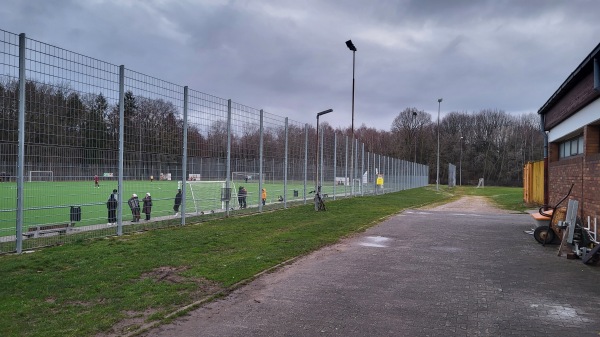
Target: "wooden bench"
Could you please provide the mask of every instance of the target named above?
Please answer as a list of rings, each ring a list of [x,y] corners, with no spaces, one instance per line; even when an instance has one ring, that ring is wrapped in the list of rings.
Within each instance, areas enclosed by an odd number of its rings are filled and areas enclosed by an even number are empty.
[[[29,238],[34,237],[32,238],[37,238],[45,234],[55,233],[62,234],[66,233],[73,227],[73,223],[64,224],[44,225],[32,226],[28,228],[27,232],[23,232],[23,236]]]

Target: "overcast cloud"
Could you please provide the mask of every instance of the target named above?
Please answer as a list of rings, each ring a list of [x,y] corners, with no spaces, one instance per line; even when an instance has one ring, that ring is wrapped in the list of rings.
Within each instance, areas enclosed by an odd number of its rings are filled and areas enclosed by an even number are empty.
[[[3,0],[0,9],[0,29],[15,33],[24,33],[30,38],[102,60],[206,93],[302,122],[314,123],[317,112],[333,107],[334,113],[321,118],[334,126],[349,127],[351,118],[352,78],[352,53],[344,43],[351,38],[357,48],[356,62],[355,124],[387,130],[400,111],[412,107],[437,115],[438,99],[442,96],[441,115],[453,111],[475,112],[484,109],[500,109],[512,114],[536,112],[580,63],[600,42],[598,19],[600,1],[592,0],[337,0],[275,0],[269,1],[229,0]]]

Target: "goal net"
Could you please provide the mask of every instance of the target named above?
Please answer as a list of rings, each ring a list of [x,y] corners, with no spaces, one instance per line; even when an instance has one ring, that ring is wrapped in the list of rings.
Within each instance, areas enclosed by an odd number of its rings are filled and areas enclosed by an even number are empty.
[[[257,183],[259,182],[261,177],[260,173],[252,172],[232,172],[231,175],[231,180],[232,182],[241,183]],[[265,182],[264,178],[265,176],[263,172],[262,179],[263,183]]]
[[[362,192],[363,184],[362,179],[358,179],[354,178],[353,181],[352,190],[354,194],[362,194]]]
[[[226,207],[223,193],[226,187],[226,181],[186,181],[186,200],[191,201],[194,207],[194,211],[197,213],[205,212],[214,212],[218,210],[224,210]]]
[[[53,181],[53,171],[29,171],[29,177],[28,181],[31,182],[44,182]]]

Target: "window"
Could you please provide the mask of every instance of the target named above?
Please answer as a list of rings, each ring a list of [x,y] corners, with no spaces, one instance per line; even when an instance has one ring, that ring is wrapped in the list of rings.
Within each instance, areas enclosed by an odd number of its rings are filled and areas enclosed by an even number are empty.
[[[561,143],[559,145],[560,158],[564,158],[581,154],[583,154],[583,135],[576,137]]]

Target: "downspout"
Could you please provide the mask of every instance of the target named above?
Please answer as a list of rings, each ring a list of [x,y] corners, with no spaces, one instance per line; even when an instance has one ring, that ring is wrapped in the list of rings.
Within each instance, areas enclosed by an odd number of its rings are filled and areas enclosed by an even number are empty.
[[[544,140],[544,148],[543,152],[544,164],[543,171],[544,184],[543,182],[544,191],[543,195],[544,201],[544,210],[548,210],[549,201],[548,180],[548,133],[546,133],[544,129],[545,121],[545,114],[541,113],[540,116],[540,129],[543,134]]]

